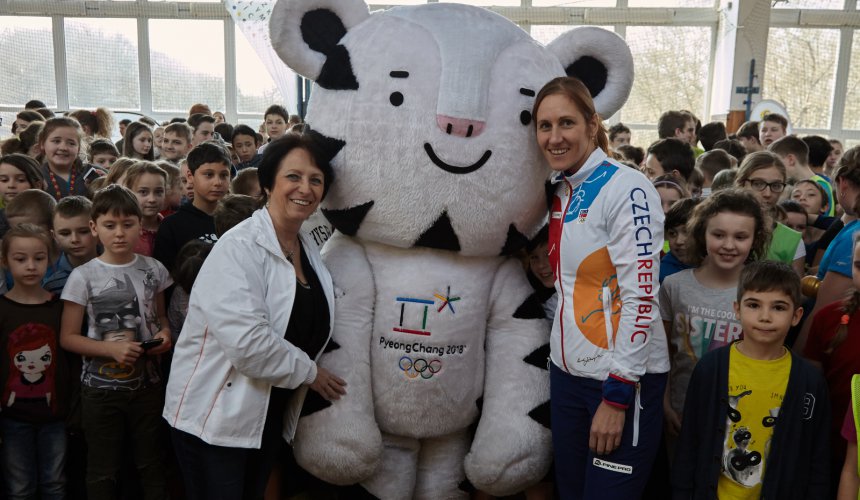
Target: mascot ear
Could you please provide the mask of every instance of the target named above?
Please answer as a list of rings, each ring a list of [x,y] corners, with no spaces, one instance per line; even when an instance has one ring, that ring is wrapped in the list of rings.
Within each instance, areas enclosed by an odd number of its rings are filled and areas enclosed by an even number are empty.
[[[563,33],[546,47],[557,56],[568,75],[581,79],[591,93],[597,112],[606,119],[620,109],[629,97],[633,82],[633,59],[629,48],[624,40],[615,33],[596,27],[579,27]]]
[[[321,87],[334,90],[358,90],[358,84],[351,65],[349,53],[340,41],[349,30],[369,17],[368,7],[363,0],[279,0],[273,9],[269,25],[272,44],[279,57],[292,69],[304,76],[315,81]]]

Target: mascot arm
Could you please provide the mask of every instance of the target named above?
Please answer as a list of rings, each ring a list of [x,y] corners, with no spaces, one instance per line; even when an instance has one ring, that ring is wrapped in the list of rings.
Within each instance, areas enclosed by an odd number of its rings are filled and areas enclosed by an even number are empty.
[[[473,443],[465,462],[467,477],[476,488],[498,496],[510,495],[542,479],[547,472],[551,462],[551,437],[549,427],[549,380],[548,367],[550,323],[546,320],[542,305],[529,284],[519,263],[510,258],[499,268],[493,284],[486,339],[486,366],[483,408]]]
[[[344,379],[347,383],[345,396],[334,402],[326,401],[313,391],[309,391],[303,407],[294,442],[295,457],[301,466],[322,480],[341,485],[354,484],[370,476],[377,467],[382,451],[381,433],[375,421],[370,371],[370,342],[374,311],[375,286],[371,268],[362,247],[355,240],[337,233],[327,242],[323,252],[323,258],[334,282],[335,292],[334,327],[331,340],[318,364]]]

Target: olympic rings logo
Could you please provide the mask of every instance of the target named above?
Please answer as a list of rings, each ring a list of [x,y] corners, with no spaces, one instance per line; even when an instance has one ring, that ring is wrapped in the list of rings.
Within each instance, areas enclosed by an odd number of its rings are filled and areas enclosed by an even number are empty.
[[[402,356],[399,361],[399,367],[404,373],[407,378],[414,379],[420,376],[424,380],[430,379],[442,369],[442,362],[439,358],[428,361],[423,358],[418,358],[414,360],[408,356]]]

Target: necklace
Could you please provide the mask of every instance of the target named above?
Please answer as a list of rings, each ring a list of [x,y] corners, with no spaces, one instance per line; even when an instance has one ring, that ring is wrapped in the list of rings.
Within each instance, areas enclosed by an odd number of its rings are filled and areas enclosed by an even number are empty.
[[[52,183],[53,188],[55,191],[55,198],[58,202],[62,198],[62,194],[54,173],[50,167],[48,167],[49,176]],[[74,168],[70,169],[69,182],[69,196],[74,195],[75,175]]]
[[[293,258],[294,255],[300,246],[297,241],[297,249],[295,250],[291,250],[287,248],[284,244],[280,244],[281,248],[284,253],[286,258],[290,263],[294,263]]]

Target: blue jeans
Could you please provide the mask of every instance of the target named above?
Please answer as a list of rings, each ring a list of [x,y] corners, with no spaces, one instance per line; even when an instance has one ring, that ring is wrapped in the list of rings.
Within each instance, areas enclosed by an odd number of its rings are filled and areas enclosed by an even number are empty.
[[[612,500],[624,500],[641,498],[660,444],[662,433],[663,408],[662,403],[668,374],[645,374],[640,379],[640,394],[641,408],[637,417],[633,401],[626,412],[620,447],[607,455],[597,456],[589,448],[589,437],[592,419],[602,399],[602,381],[570,375],[551,362],[551,422],[557,486],[560,498],[567,500],[591,499]]]
[[[5,478],[7,499],[12,500],[37,498],[48,499],[65,499],[65,478],[64,471],[66,451],[66,433],[64,421],[42,424],[27,423],[9,418],[1,418],[0,423],[0,433],[2,437],[2,465]]]

